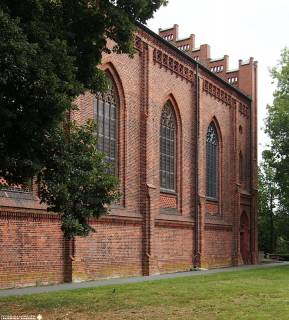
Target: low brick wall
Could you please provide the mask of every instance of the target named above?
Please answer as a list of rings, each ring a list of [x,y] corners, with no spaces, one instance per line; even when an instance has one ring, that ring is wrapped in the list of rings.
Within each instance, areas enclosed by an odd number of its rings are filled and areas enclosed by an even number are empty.
[[[113,221],[103,221],[95,221],[91,224],[97,231],[84,238],[77,237],[75,240],[75,248],[73,266],[73,281],[79,281],[103,278],[138,275],[142,275],[142,227],[141,222]]]
[[[207,227],[204,235],[205,241],[204,250],[201,261],[202,261],[201,266],[205,268],[221,267],[228,266],[232,265],[232,253],[233,247],[232,249],[233,242],[232,237],[233,237],[231,228],[224,228],[224,230],[216,229],[215,230],[211,227]]]
[[[5,211],[0,211],[0,289],[9,288],[52,284],[70,281],[80,281],[104,278],[138,275],[142,275],[142,220],[137,222],[121,220],[114,221],[109,219],[93,220],[92,224],[96,232],[85,238],[78,237],[72,241],[64,240],[59,215],[50,213],[43,210],[35,211],[11,210]]]
[[[59,283],[64,282],[66,270],[65,255],[65,242],[60,227],[60,223],[58,215],[48,214],[44,212],[39,213],[25,212],[0,212],[0,288],[7,288],[40,285],[51,283]]]
[[[71,241],[65,240],[62,233],[60,217],[56,214],[48,213],[44,210],[13,210],[11,207],[8,211],[0,210],[0,288],[8,288],[41,285],[71,281],[81,281],[104,278],[142,275],[144,271],[145,251],[143,232],[143,220],[141,216],[133,218],[110,216],[91,222],[96,232],[87,237],[78,237]],[[165,221],[156,221],[152,237],[152,258],[155,264],[154,273],[163,273],[189,270],[193,265],[194,241],[193,243],[194,229],[193,223]],[[206,227],[203,240],[205,249],[202,253],[201,261],[203,267],[228,266],[232,264],[232,229],[226,226],[222,229],[218,228]]]
[[[155,244],[156,252],[158,263],[158,269],[160,273],[189,270],[192,266],[193,242],[193,230],[190,228],[168,227],[157,227],[155,230]]]

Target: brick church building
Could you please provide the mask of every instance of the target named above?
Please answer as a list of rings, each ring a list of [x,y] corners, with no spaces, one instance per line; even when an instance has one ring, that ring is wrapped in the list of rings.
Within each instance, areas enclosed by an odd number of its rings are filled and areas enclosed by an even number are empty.
[[[60,227],[59,215],[47,212],[44,205],[39,204],[36,185],[31,190],[15,189],[0,190],[0,288],[135,275],[144,275],[189,270],[195,267],[207,268],[256,263],[258,258],[256,196],[257,130],[257,63],[251,58],[247,61],[239,60],[239,69],[228,70],[228,56],[215,60],[210,57],[210,46],[205,44],[196,49],[194,34],[185,39],[178,39],[178,26],[155,33],[139,24],[135,36],[135,54],[133,58],[123,54],[104,54],[101,67],[111,79],[111,90],[103,94],[93,95],[89,93],[77,98],[78,109],[72,112],[71,117],[81,124],[92,117],[98,122],[99,149],[105,152],[114,172],[119,178],[122,196],[120,202],[113,207],[110,215],[90,221],[97,231],[86,238],[77,238],[69,242],[64,239]]]

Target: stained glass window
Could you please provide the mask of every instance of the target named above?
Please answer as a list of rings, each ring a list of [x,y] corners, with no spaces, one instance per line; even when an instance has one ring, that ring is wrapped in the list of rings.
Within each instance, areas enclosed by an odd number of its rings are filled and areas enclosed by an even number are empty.
[[[171,191],[175,191],[176,169],[176,120],[173,108],[171,103],[167,102],[162,110],[160,128],[160,188]]]
[[[218,166],[219,158],[218,160],[219,148],[219,144],[217,132],[214,124],[212,122],[209,127],[207,132],[206,143],[206,196],[213,199],[217,199],[218,195]]]
[[[98,150],[106,154],[106,158],[110,165],[110,170],[112,174],[116,174],[116,170],[117,138],[117,108],[118,101],[115,87],[111,79],[109,86],[109,90],[105,92],[100,92],[96,94],[94,103],[95,109],[95,119],[97,124],[98,144]]]

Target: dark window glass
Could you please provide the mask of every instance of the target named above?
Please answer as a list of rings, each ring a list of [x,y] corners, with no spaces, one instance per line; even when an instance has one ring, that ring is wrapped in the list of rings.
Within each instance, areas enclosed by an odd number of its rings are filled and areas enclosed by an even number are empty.
[[[97,124],[98,144],[98,150],[105,153],[107,161],[109,162],[111,166],[110,170],[112,174],[116,174],[116,152],[117,148],[116,144],[117,134],[117,123],[116,119],[117,113],[117,97],[115,87],[112,81],[110,81],[109,90],[103,93],[101,92],[96,94],[95,99],[95,119]]]
[[[168,102],[164,106],[161,117],[160,132],[160,185],[161,189],[167,189],[165,190],[175,191],[175,187],[176,173],[175,175],[176,167],[176,158],[175,153],[176,147],[176,121],[175,116],[172,105]]]
[[[206,196],[214,199],[217,199],[218,195],[218,164],[219,144],[217,132],[215,127],[213,123],[209,126],[207,133],[206,142]]]

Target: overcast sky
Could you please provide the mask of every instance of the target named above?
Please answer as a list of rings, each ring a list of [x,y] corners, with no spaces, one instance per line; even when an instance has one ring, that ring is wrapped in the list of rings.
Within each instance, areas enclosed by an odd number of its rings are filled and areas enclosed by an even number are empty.
[[[286,46],[289,47],[289,0],[244,0],[240,1],[232,0],[203,0],[199,1],[185,0],[169,0],[168,5],[160,9],[148,23],[148,27],[157,33],[159,28],[167,28],[171,26],[175,23],[179,25],[179,37],[184,37],[189,36],[192,32],[196,37],[196,47],[204,43],[210,44],[211,50],[211,58],[218,58],[226,54],[230,56],[229,65],[229,69],[237,68],[239,59],[247,60],[251,57],[258,61],[258,95],[259,137],[259,155],[261,150],[268,141],[261,129],[265,125],[263,120],[266,115],[266,105],[272,103],[272,96],[274,89],[268,69],[275,66],[280,56],[280,50]]]

